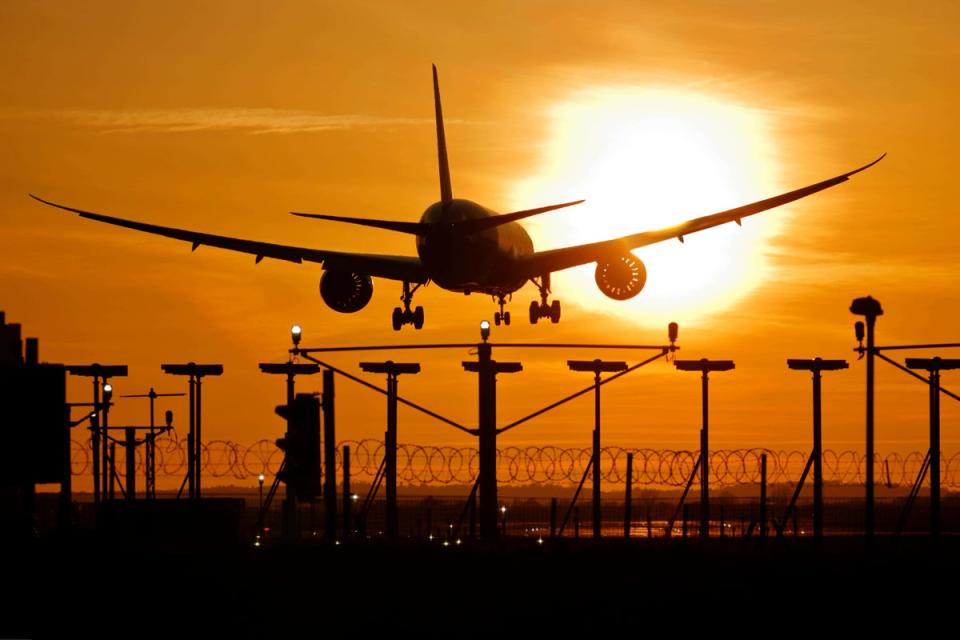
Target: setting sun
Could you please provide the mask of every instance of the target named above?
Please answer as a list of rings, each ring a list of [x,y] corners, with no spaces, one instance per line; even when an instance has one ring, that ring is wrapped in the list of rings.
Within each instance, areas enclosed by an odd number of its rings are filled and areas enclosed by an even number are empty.
[[[700,93],[660,88],[602,87],[581,91],[549,110],[547,140],[535,175],[514,185],[512,205],[583,198],[587,201],[573,210],[540,219],[528,225],[538,249],[601,240],[658,228],[767,197],[783,190],[778,178],[778,159],[770,113]],[[593,265],[555,274],[554,290],[567,292],[568,301],[656,327],[676,318],[689,325],[702,321],[707,313],[725,310],[761,283],[770,268],[765,258],[766,242],[783,228],[787,212],[780,210],[749,219],[741,228],[731,224],[686,238],[684,245],[673,240],[634,252],[646,264],[648,277],[644,291],[626,303],[609,300],[595,287]]]

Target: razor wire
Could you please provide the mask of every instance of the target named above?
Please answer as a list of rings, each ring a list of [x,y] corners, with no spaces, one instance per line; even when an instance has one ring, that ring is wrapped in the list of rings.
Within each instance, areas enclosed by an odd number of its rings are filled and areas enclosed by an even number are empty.
[[[497,450],[497,476],[499,482],[512,485],[576,485],[591,459],[591,448],[548,446],[507,446]],[[633,485],[676,487],[687,483],[699,455],[699,451],[608,446],[601,449],[600,464],[602,481],[615,485],[626,483],[627,454],[633,453]],[[477,448],[410,444],[397,444],[398,483],[411,486],[472,484],[478,476],[479,456]],[[810,453],[798,450],[774,450],[762,448],[713,450],[709,453],[710,483],[720,487],[760,483],[761,455],[767,455],[767,482],[796,484]],[[200,445],[201,468],[207,477],[243,480],[275,476],[283,459],[283,453],[272,440],[263,439],[247,445],[227,440],[210,440]],[[911,486],[923,463],[925,453],[916,451],[874,456],[877,481],[891,488]],[[857,450],[823,451],[823,470],[825,483],[841,485],[864,484],[867,458]],[[384,441],[372,439],[340,441],[336,448],[336,470],[341,471],[343,447],[349,445],[351,452],[351,477],[362,480],[376,475],[385,454]],[[186,442],[173,434],[158,437],[155,442],[155,466],[158,477],[184,475],[187,464]],[[71,444],[72,475],[79,476],[89,473],[92,459],[89,443],[73,440]],[[960,489],[960,453],[941,456],[942,485]],[[143,472],[145,463],[141,448],[135,449],[137,473]],[[117,449],[116,469],[124,469],[124,449]]]

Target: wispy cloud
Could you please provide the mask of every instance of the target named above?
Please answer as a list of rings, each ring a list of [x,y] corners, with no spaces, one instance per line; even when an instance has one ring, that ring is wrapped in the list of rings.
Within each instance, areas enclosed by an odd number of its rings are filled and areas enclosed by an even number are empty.
[[[58,119],[79,126],[92,128],[104,133],[129,133],[152,132],[163,133],[217,131],[227,130],[242,131],[252,134],[275,134],[317,132],[369,128],[407,126],[431,123],[431,119],[374,116],[358,114],[322,114],[308,111],[265,108],[194,108],[188,109],[101,110],[79,109],[8,112],[8,117]]]

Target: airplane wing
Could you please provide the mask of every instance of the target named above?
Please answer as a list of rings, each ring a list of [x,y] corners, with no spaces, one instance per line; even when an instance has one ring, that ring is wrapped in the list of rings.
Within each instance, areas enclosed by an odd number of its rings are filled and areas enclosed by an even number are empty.
[[[51,202],[30,194],[32,198],[44,204],[78,214],[82,217],[110,224],[192,243],[193,251],[200,246],[211,246],[254,255],[258,264],[264,257],[299,263],[306,261],[320,263],[324,269],[333,269],[353,272],[371,276],[424,284],[427,280],[426,272],[419,259],[415,257],[340,252],[298,247],[222,236],[150,224],[82,210]]]
[[[597,261],[613,255],[621,255],[627,251],[674,238],[682,241],[686,235],[731,222],[740,223],[741,219],[794,201],[844,182],[853,175],[869,168],[884,158],[884,154],[872,162],[850,172],[786,193],[739,207],[686,221],[670,227],[634,234],[610,240],[534,253],[518,260],[522,274],[529,278]]]

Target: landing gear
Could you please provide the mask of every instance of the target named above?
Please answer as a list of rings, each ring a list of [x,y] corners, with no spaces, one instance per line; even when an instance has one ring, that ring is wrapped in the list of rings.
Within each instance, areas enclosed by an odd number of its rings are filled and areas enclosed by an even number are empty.
[[[531,301],[529,309],[529,319],[531,324],[537,324],[538,320],[545,318],[549,318],[551,323],[555,324],[559,323],[561,316],[561,306],[558,299],[548,303],[548,298],[550,291],[550,282],[549,273],[538,279],[531,279],[540,292],[540,301]]]
[[[502,324],[509,326],[511,322],[511,316],[509,311],[503,311],[507,300],[505,295],[497,295],[497,299],[499,306],[499,311],[494,313],[494,321],[495,325],[500,326]]]
[[[395,331],[399,331],[405,324],[412,324],[416,330],[422,329],[424,322],[424,311],[422,306],[418,306],[411,310],[411,303],[413,298],[413,294],[420,288],[421,284],[416,284],[412,289],[409,282],[403,282],[403,293],[401,299],[403,304],[403,308],[398,307],[394,308],[392,315],[392,326]]]
[[[538,320],[542,318],[549,318],[551,323],[555,324],[559,323],[561,315],[561,308],[559,300],[555,300],[548,304],[535,301],[531,301],[529,309],[529,319],[531,324],[537,324]]]

